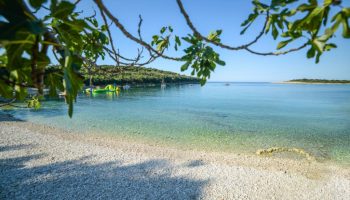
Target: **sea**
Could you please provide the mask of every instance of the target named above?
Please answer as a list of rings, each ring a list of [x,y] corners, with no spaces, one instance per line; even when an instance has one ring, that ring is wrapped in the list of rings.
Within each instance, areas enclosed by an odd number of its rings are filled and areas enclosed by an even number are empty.
[[[48,98],[43,102],[40,110],[26,109],[6,110],[19,119],[69,130],[79,134],[105,134],[110,136],[123,137],[160,145],[165,145],[183,149],[195,149],[205,151],[227,152],[253,154],[258,150],[274,147],[293,148],[302,149],[314,156],[319,162],[333,162],[350,165],[350,85],[332,84],[297,84],[218,82],[201,86],[196,84],[170,85],[166,87],[132,87],[119,93],[111,93],[91,95],[82,93],[78,95],[74,108],[73,118],[69,118],[66,105],[63,98],[53,99]]]

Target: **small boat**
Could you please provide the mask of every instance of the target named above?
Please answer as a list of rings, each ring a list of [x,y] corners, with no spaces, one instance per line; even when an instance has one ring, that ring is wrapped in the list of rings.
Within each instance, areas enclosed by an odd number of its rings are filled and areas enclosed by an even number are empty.
[[[161,83],[161,87],[162,89],[166,88],[166,83],[164,82],[164,78]]]
[[[126,90],[130,89],[130,86],[129,85],[125,85],[124,84],[123,89]]]

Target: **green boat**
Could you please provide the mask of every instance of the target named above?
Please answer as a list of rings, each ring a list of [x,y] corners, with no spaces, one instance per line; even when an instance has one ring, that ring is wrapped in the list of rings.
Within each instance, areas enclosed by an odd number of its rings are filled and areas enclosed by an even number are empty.
[[[92,93],[97,94],[112,92],[119,92],[120,90],[120,88],[118,87],[116,87],[112,85],[107,85],[105,88],[101,89],[92,89]],[[85,90],[86,93],[90,93],[90,88],[88,88],[86,89]]]

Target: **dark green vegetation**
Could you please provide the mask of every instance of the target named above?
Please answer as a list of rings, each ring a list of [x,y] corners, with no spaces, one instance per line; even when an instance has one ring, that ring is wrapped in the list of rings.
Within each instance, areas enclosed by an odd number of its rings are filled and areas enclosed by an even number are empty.
[[[164,80],[165,83],[174,83],[178,84],[183,83],[199,83],[199,79],[194,77],[187,76],[172,72],[160,70],[152,68],[139,67],[131,66],[127,67],[123,66],[118,67],[105,65],[102,65],[92,71],[92,79],[93,85],[100,85],[115,84],[113,83],[120,84],[132,84],[136,85],[151,84],[160,84]],[[84,70],[83,74],[85,78],[84,84],[89,85],[90,77],[87,70]]]
[[[289,0],[273,0],[267,1],[252,0],[253,7],[252,12],[242,24],[241,34],[245,33],[248,28],[255,26],[258,18],[264,19],[264,23],[250,42],[236,46],[232,46],[221,41],[222,30],[215,30],[210,33],[202,33],[198,31],[186,10],[181,0],[175,0],[182,15],[191,31],[189,34],[181,36],[175,34],[175,30],[170,26],[162,27],[159,33],[150,38],[142,37],[141,32],[142,19],[140,15],[137,34],[128,31],[119,19],[104,4],[101,0],[92,0],[99,12],[92,16],[85,16],[84,10],[79,5],[80,0],[73,1],[57,0],[0,0],[0,95],[9,101],[26,99],[29,87],[34,87],[38,89],[38,100],[43,94],[44,86],[50,87],[50,95],[56,96],[58,91],[64,91],[66,95],[66,101],[69,106],[68,113],[71,117],[73,113],[73,103],[78,93],[82,89],[84,78],[80,73],[83,67],[90,71],[98,59],[103,59],[107,56],[114,60],[116,66],[142,66],[147,65],[159,58],[181,62],[181,71],[189,70],[200,79],[200,83],[204,85],[218,65],[226,65],[215,49],[220,48],[232,51],[247,51],[253,54],[265,56],[278,56],[308,48],[305,52],[307,58],[314,58],[317,64],[322,54],[336,47],[330,40],[339,32],[343,38],[350,38],[350,29],[349,25],[350,7],[344,7],[341,0],[309,0],[305,1]],[[110,31],[110,26],[115,28],[122,33],[125,38],[134,42],[140,46],[135,57],[129,58],[120,54]],[[253,49],[252,45],[258,42],[263,36],[268,34],[279,42],[276,52],[259,52]],[[171,47],[180,52],[178,57],[166,54]],[[47,70],[52,63],[59,63],[60,67],[54,70]],[[298,43],[303,45],[280,51],[281,49]],[[37,14],[45,12],[45,16]],[[238,41],[237,37],[232,39]]]
[[[286,82],[292,82],[309,83],[335,83],[346,84],[350,84],[350,80],[335,80],[319,79],[307,79],[303,78],[305,79],[294,79]]]

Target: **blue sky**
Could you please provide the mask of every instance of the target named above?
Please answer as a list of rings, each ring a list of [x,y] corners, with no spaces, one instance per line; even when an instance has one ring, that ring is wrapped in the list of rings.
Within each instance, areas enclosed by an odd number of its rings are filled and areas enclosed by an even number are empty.
[[[266,57],[253,55],[244,51],[229,51],[218,48],[216,50],[220,53],[221,57],[226,63],[225,67],[218,66],[212,75],[210,81],[279,81],[299,78],[350,79],[350,65],[349,61],[350,51],[350,40],[341,39],[340,35],[332,41],[338,45],[338,48],[329,52],[322,56],[320,64],[315,64],[314,60],[306,58],[306,49],[299,52],[277,57]],[[254,39],[263,24],[263,19],[256,22],[253,27],[242,36],[239,33],[241,30],[240,24],[244,21],[253,8],[250,0],[231,1],[225,0],[218,0],[214,1],[204,0],[183,0],[184,5],[190,15],[193,22],[204,35],[209,34],[212,30],[223,29],[222,41],[231,45],[238,45]],[[110,10],[130,31],[136,35],[137,31],[138,17],[141,13],[143,20],[142,32],[144,40],[151,41],[152,35],[157,34],[162,26],[172,25],[176,35],[183,36],[191,32],[187,26],[184,19],[180,13],[175,0],[127,0],[109,1],[105,0],[104,2]],[[137,47],[133,42],[125,38],[114,26],[112,30],[115,42],[122,53],[129,56],[135,55]],[[149,65],[151,67],[178,72],[182,63],[161,59]],[[253,49],[259,50],[264,52],[273,50],[277,47],[277,42],[273,40],[270,35],[266,35],[261,41],[253,46]],[[79,5],[77,10],[83,10],[86,15],[91,14],[96,7],[91,0],[84,0]],[[108,59],[99,61],[99,64],[113,64],[113,60]],[[297,47],[298,43],[289,45],[291,47]],[[177,55],[177,53],[172,51],[168,54]],[[345,6],[349,6],[350,2],[346,2]]]

